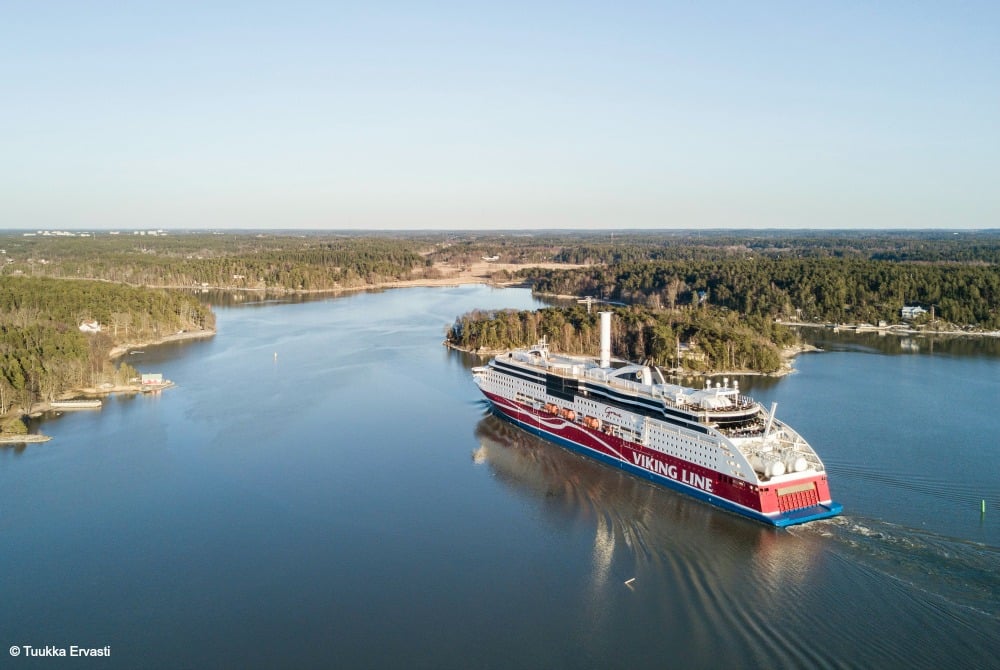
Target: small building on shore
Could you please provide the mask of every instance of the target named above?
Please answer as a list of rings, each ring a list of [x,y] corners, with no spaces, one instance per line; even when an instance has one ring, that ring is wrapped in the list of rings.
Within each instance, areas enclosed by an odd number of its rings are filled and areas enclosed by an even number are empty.
[[[141,383],[143,386],[154,385],[163,385],[163,377],[162,373],[143,373],[141,376]]]
[[[928,311],[919,306],[904,306],[901,310],[901,317],[905,320],[911,320],[918,317],[923,314],[927,313]]]

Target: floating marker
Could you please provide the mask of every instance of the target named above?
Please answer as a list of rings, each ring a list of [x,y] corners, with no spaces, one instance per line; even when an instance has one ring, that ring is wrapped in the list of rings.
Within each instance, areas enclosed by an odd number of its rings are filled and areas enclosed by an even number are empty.
[[[981,504],[981,515],[985,515],[986,508],[985,499],[982,499]]]

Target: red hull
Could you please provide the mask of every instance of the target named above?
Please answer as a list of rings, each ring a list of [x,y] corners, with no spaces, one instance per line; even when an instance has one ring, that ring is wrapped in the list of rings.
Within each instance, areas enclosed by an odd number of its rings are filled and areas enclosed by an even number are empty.
[[[775,485],[756,486],[693,463],[675,458],[562,417],[518,403],[498,395],[484,392],[495,408],[509,419],[533,432],[550,438],[605,461],[721,506],[777,525],[801,522],[790,517],[787,523],[781,521],[782,515],[793,515],[796,510],[812,509],[832,504],[826,475],[814,475]],[[823,513],[814,517],[830,516]]]

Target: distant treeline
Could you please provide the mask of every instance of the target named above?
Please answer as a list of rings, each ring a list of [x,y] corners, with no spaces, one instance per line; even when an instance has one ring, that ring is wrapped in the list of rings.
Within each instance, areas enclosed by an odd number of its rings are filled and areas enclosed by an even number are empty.
[[[361,287],[379,282],[412,278],[429,263],[418,254],[419,242],[376,237],[341,237],[225,235],[112,236],[105,234],[97,237],[77,238],[31,238],[8,241],[7,256],[15,260],[4,272],[40,276],[100,279],[133,285],[180,287],[203,286],[298,291]]]
[[[554,262],[609,265],[680,262],[736,262],[749,259],[774,260],[834,260],[1000,267],[1000,231],[726,231],[669,230],[665,231],[557,231],[369,233],[172,233],[168,235],[96,234],[86,237],[24,236],[20,234],[0,234],[0,243],[11,263],[0,264],[2,274],[105,279],[135,285],[271,289],[285,291],[355,288],[382,282],[435,276],[434,261],[464,266],[488,257],[506,263]]]
[[[601,239],[582,239],[578,244],[565,246],[552,256],[553,261],[577,264],[610,264],[641,261],[716,260],[745,257],[790,258],[838,258],[899,261],[1000,264],[1000,231],[985,231],[954,233],[939,231],[902,231],[898,232],[852,231],[823,232],[819,231],[710,231],[667,234],[619,234]]]
[[[903,305],[919,305],[948,323],[974,326],[990,330],[1000,328],[1000,267],[989,265],[906,263],[851,258],[782,258],[746,257],[716,260],[627,263],[568,270],[530,270],[523,273],[532,280],[535,291],[558,294],[589,295],[615,301],[644,304],[654,308],[671,308],[706,303],[750,316],[842,322],[898,322]]]
[[[655,311],[640,305],[614,309],[615,317],[612,322],[612,347],[615,355],[630,360],[651,362],[657,366],[707,372],[723,370],[738,371],[776,372],[782,365],[781,348],[796,343],[796,336],[791,330],[760,316],[742,318],[735,313],[706,308],[693,310]],[[498,350],[531,345],[544,336],[553,349],[563,352],[596,355],[600,344],[598,314],[579,307],[546,308],[535,311],[474,311],[460,316],[448,331],[447,340],[451,345],[467,350]]]
[[[824,231],[795,230],[791,231],[678,230],[599,232],[598,231],[560,232],[454,233],[442,242],[430,236],[421,240],[433,246],[432,259],[454,262],[472,262],[484,256],[499,256],[499,262],[520,263],[550,261],[577,264],[611,264],[646,261],[719,260],[752,256],[774,258],[849,258],[873,260],[1000,264],[1000,230],[966,231],[883,231],[861,230]]]
[[[120,383],[135,376],[135,370],[126,365],[114,366],[108,358],[113,346],[126,341],[153,340],[183,330],[214,328],[214,314],[192,296],[181,293],[137,288],[101,282],[22,277],[0,277],[0,415],[13,407],[26,409],[34,402],[52,399],[65,390],[96,385],[103,382]],[[100,322],[101,333],[85,334],[79,328],[81,322]]]

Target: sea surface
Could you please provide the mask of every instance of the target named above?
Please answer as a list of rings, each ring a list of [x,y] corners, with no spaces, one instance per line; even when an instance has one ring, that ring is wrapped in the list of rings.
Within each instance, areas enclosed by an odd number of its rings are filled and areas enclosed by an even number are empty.
[[[839,518],[780,531],[711,507],[535,438],[490,415],[469,375],[478,359],[442,347],[444,331],[457,315],[474,308],[538,307],[528,290],[473,287],[404,289],[300,301],[217,300],[218,334],[212,339],[162,345],[128,357],[144,372],[161,372],[178,385],[157,395],[111,397],[103,409],[50,416],[34,427],[54,437],[50,442],[0,450],[0,666],[144,668],[983,668],[1000,666],[1000,359],[996,341],[852,338],[817,329],[803,333],[825,350],[798,357],[795,374],[782,378],[742,377],[740,386],[770,405],[813,444],[827,465],[834,497],[846,510]],[[25,656],[24,646],[111,648],[109,658],[68,660]]]

